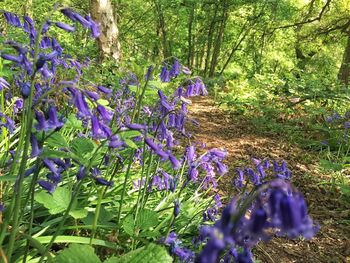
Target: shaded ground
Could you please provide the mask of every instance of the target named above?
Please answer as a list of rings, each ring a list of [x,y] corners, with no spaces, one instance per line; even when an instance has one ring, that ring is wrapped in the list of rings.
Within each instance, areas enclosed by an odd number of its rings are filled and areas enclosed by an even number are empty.
[[[312,218],[321,225],[321,229],[317,236],[310,241],[300,240],[289,240],[282,238],[275,238],[268,243],[260,243],[255,252],[259,260],[263,262],[328,262],[350,262],[350,204],[346,204],[335,191],[331,191],[326,187],[320,186],[319,182],[329,182],[330,178],[318,172],[316,164],[318,158],[316,153],[305,151],[281,136],[263,136],[241,116],[231,117],[216,107],[211,97],[199,97],[193,99],[190,108],[191,116],[200,123],[200,127],[191,127],[195,136],[195,140],[205,143],[207,147],[212,148],[224,147],[229,153],[228,163],[230,170],[225,182],[221,184],[222,190],[229,199],[234,194],[230,182],[235,175],[234,168],[251,165],[251,158],[267,158],[271,160],[286,160],[289,167],[293,174],[292,182],[304,195],[307,200]]]

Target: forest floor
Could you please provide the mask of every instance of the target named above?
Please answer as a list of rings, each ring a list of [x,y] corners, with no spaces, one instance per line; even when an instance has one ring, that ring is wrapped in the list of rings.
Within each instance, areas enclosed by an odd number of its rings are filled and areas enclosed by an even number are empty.
[[[336,191],[331,191],[329,187],[322,185],[326,182],[330,182],[330,177],[319,171],[317,167],[318,153],[301,149],[297,144],[292,142],[280,135],[263,135],[243,116],[232,116],[218,108],[211,97],[198,97],[193,99],[190,108],[191,117],[200,123],[200,127],[191,126],[196,141],[203,143],[209,148],[225,148],[229,154],[227,161],[229,168],[229,173],[225,175],[224,183],[220,184],[222,196],[226,196],[228,201],[234,194],[232,184],[232,179],[235,175],[235,168],[248,166],[252,166],[252,157],[273,160],[286,160],[288,166],[292,173],[292,182],[304,195],[307,200],[311,216],[322,227],[317,235],[310,241],[298,239],[294,240],[288,240],[284,238],[276,237],[267,243],[260,242],[253,254],[262,262],[272,263],[305,262],[350,262],[350,204],[344,202]]]

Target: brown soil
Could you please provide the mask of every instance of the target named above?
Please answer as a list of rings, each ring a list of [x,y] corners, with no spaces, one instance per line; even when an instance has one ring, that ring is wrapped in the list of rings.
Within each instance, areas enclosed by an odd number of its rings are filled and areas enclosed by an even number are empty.
[[[330,177],[318,171],[317,164],[318,157],[317,153],[304,150],[281,136],[273,135],[265,136],[260,133],[242,116],[232,117],[215,106],[213,100],[209,97],[199,97],[193,99],[190,108],[191,117],[200,123],[199,127],[191,126],[196,141],[205,143],[208,148],[225,148],[229,154],[227,162],[230,170],[220,187],[228,201],[234,195],[231,182],[235,175],[234,168],[252,165],[251,158],[267,158],[271,160],[286,160],[289,167],[293,174],[292,182],[304,195],[307,200],[312,218],[320,224],[321,228],[317,235],[309,241],[299,239],[295,240],[290,240],[283,238],[274,238],[268,243],[259,243],[254,253],[260,262],[276,263],[283,262],[350,262],[350,204],[345,202],[337,192],[319,183],[330,182]]]

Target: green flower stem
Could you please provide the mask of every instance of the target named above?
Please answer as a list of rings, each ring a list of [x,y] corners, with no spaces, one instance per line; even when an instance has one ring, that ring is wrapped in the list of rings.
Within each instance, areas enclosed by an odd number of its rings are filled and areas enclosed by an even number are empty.
[[[117,217],[117,221],[116,224],[119,225],[120,220],[121,216],[122,208],[125,194],[126,190],[127,183],[130,176],[131,166],[132,166],[135,150],[131,150],[128,160],[129,162],[128,161],[127,171],[126,171],[124,180],[123,185],[120,202],[119,204],[119,208]]]
[[[90,245],[92,245],[92,242],[94,238],[96,233],[97,225],[100,213],[102,200],[103,200],[103,195],[104,191],[101,189],[99,189],[98,192],[98,199],[95,211],[95,213],[92,228],[92,230],[90,238]]]
[[[141,205],[141,209],[143,209],[146,203],[145,198],[147,190],[148,183],[149,183],[151,167],[152,167],[153,157],[155,155],[151,154],[149,158],[149,161],[146,173],[145,187],[144,185],[142,196],[140,201]],[[158,159],[156,167],[158,168],[159,164],[159,159]]]
[[[19,229],[19,215],[21,207],[21,197],[23,189],[24,174],[27,162],[30,143],[30,139],[33,120],[33,110],[32,108],[33,104],[34,90],[35,78],[37,71],[35,68],[31,77],[30,82],[30,92],[29,96],[26,100],[26,106],[23,112],[25,119],[25,125],[24,127],[25,133],[23,151],[18,174],[19,176],[17,183],[17,189],[15,197],[14,196],[15,201],[13,215],[13,228],[11,232],[7,253],[8,261],[11,262],[11,259],[15,241],[15,239]],[[34,50],[33,63],[35,66],[38,59],[39,53],[39,45],[41,38],[41,32],[45,23],[44,21],[40,26],[38,33],[35,39]],[[52,13],[51,11],[49,17]]]
[[[135,219],[134,223],[135,222],[139,212],[140,206],[139,207],[140,201],[142,190],[141,184],[142,182],[143,174],[145,169],[145,165],[142,165],[141,171],[140,182],[140,186],[138,190],[138,195],[136,205]],[[144,141],[143,150],[143,156],[142,163],[144,164],[146,160],[146,144]]]
[[[103,199],[106,192],[107,192],[108,186],[105,186],[103,189],[99,190],[98,197],[98,201],[96,207],[93,224],[92,227],[92,231],[90,239],[90,245],[92,245],[93,240],[95,237],[96,232],[97,228],[98,220],[99,219],[102,202]],[[119,168],[119,162],[113,167],[113,171],[111,176],[109,180],[111,181],[113,179]]]
[[[68,217],[69,213],[72,208],[79,193],[80,189],[83,184],[84,180],[87,176],[86,174],[85,178],[82,179],[78,182],[73,191],[73,195],[72,196],[69,204],[55,232],[50,241],[47,245],[45,250],[39,260],[39,263],[43,262],[44,259],[48,254],[54,242],[62,229],[65,222]],[[105,140],[96,148],[86,168],[86,171],[89,171],[100,149],[105,145],[108,140]],[[50,258],[49,261],[47,262],[50,262]]]

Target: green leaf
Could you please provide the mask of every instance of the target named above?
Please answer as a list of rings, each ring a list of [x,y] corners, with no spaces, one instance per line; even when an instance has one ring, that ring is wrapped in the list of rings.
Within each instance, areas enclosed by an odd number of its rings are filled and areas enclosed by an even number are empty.
[[[64,126],[65,128],[69,128],[80,129],[82,128],[82,121],[77,119],[75,115],[76,114],[71,114],[67,119],[67,120]]]
[[[129,139],[125,139],[124,141],[127,145],[133,149],[138,149],[138,147],[133,141]]]
[[[94,144],[90,139],[81,137],[83,138],[77,138],[72,141],[70,146],[73,153],[74,153],[79,156],[83,156],[84,154],[91,153],[94,149],[95,148]]]
[[[158,225],[158,215],[156,212],[149,210],[145,209],[140,212],[138,217],[136,221],[136,226],[143,230],[145,230],[151,227],[154,227]]]
[[[70,236],[57,236],[55,239],[54,243],[69,243],[86,244],[90,244],[90,237]],[[113,249],[117,249],[118,247],[115,243],[109,242],[103,240],[97,239],[92,239],[92,245],[100,246],[109,248]],[[41,237],[36,237],[34,238],[42,244],[46,244],[50,242],[52,238],[52,236],[39,236]]]
[[[134,130],[126,130],[128,131],[123,131],[118,134],[121,138],[125,140],[126,139],[131,139],[133,138],[141,135],[141,132]]]
[[[70,215],[75,219],[82,219],[87,217],[88,213],[89,212],[85,209],[80,209],[78,210],[74,210],[69,212],[69,216]]]
[[[109,259],[108,259],[103,263],[137,263],[141,262],[154,263],[160,263],[158,262],[167,263],[172,263],[173,261],[172,257],[168,254],[167,250],[163,247],[162,246],[151,243],[146,246],[130,252],[120,257],[113,257]]]
[[[71,196],[71,193],[67,188],[63,187],[59,187],[54,191],[52,195],[44,191],[38,192],[35,196],[35,200],[40,203],[44,205],[49,211],[50,214],[57,214],[62,212],[65,211],[69,204]]]
[[[321,161],[320,159],[320,164],[323,169],[333,171],[340,171],[344,168],[343,167],[341,164],[332,162],[327,160],[322,159]]]
[[[124,230],[128,235],[133,236],[134,236],[134,217],[132,215],[128,215],[123,221],[123,224],[122,225]]]
[[[47,139],[48,146],[49,145],[53,147],[64,148],[68,147],[68,144],[66,140],[63,135],[57,132],[53,134]]]
[[[109,101],[104,99],[101,99],[97,100],[97,103],[103,106],[108,106],[109,105]]]
[[[53,262],[58,263],[74,263],[78,262],[91,263],[99,263],[101,262],[97,255],[94,253],[94,249],[91,246],[87,245],[76,244],[72,244],[61,252],[60,252],[58,256],[54,258]]]
[[[44,148],[43,151],[40,156],[43,158],[70,158],[71,156],[72,155],[68,152],[61,151],[57,150],[47,149],[49,148]]]

